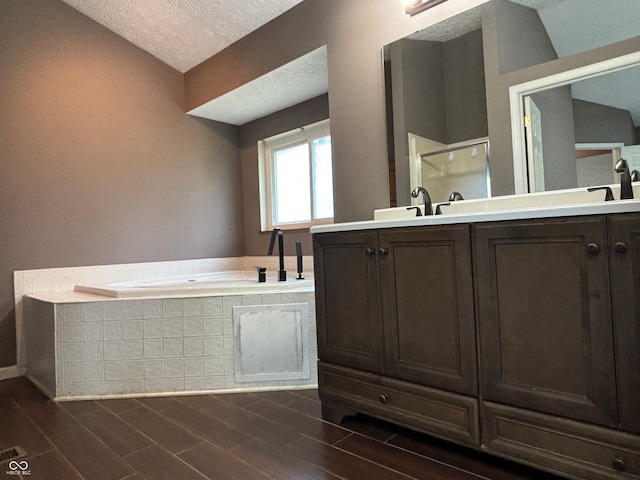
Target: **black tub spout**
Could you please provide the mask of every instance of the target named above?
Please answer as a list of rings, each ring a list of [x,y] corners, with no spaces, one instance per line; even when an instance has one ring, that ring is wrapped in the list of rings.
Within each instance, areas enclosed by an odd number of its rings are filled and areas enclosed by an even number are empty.
[[[272,233],[268,251],[268,255],[271,256],[273,253],[273,249],[275,245],[275,240],[277,235],[278,240],[279,260],[278,281],[286,281],[286,271],[284,267],[283,237],[283,233],[281,229],[277,228],[272,231]]]

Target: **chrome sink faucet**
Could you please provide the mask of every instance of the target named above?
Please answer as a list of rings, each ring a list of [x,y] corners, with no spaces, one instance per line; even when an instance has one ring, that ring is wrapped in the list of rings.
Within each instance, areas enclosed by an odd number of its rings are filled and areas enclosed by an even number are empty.
[[[620,159],[615,166],[615,171],[620,174],[620,200],[629,199],[633,199],[633,190],[632,186],[631,177],[626,159]]]
[[[283,233],[281,229],[275,228],[272,232],[268,251],[268,255],[272,256],[276,237],[278,238],[279,260],[278,281],[286,281],[286,271],[284,267],[283,237]]]
[[[411,197],[416,198],[422,193],[423,194],[424,210],[424,215],[433,215],[432,202],[429,194],[425,188],[421,187],[416,187],[411,193]]]

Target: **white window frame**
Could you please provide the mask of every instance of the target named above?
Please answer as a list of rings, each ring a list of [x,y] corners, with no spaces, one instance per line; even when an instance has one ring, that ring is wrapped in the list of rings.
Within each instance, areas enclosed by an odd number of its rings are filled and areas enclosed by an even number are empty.
[[[259,141],[258,146],[259,179],[261,231],[269,231],[275,228],[279,228],[285,230],[309,228],[314,225],[327,224],[333,223],[333,217],[329,218],[316,219],[306,222],[274,223],[273,198],[274,187],[273,176],[273,168],[274,152],[283,148],[305,143],[309,145],[309,158],[312,162],[311,147],[313,140],[327,136],[330,136],[329,119],[322,121],[273,136]],[[310,183],[310,190],[311,214],[313,218],[313,174],[311,168]]]

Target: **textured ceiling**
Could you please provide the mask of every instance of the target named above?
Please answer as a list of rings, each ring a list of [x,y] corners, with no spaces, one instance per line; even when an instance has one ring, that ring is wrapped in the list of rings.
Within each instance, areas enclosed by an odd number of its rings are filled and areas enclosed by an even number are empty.
[[[299,58],[209,102],[187,113],[194,115],[236,125],[241,125],[245,123],[302,102],[322,94],[328,92],[327,59],[327,52],[326,47],[322,47]]]
[[[66,3],[181,72],[187,71],[302,1],[303,0],[237,0],[62,0]]]

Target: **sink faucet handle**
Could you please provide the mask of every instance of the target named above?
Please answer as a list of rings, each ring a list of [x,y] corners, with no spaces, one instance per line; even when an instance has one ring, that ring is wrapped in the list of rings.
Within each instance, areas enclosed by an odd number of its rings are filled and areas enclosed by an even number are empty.
[[[445,202],[447,203],[439,203],[436,207],[435,215],[442,215],[442,210],[440,209],[444,206],[449,206],[452,204],[449,202]]]
[[[605,201],[613,201],[614,197],[611,188],[607,186],[602,186],[604,187],[592,187],[587,189],[588,192],[592,192],[600,190],[604,190],[606,191],[605,196]]]
[[[421,208],[418,206],[413,206],[411,207],[406,207],[407,212],[408,211],[410,210],[414,210],[416,211],[416,215],[414,216],[418,217],[422,216]]]

